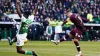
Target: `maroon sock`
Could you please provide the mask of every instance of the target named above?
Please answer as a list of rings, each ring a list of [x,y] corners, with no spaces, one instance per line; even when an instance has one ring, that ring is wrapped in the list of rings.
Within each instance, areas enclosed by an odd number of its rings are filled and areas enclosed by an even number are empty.
[[[74,43],[76,46],[78,52],[81,51],[80,48],[80,46],[78,42],[74,41]]]
[[[61,37],[60,42],[66,41],[67,40],[64,40],[69,38],[69,35],[66,35],[65,38],[66,39],[62,38]]]
[[[60,41],[61,42],[65,41],[64,38],[61,38]]]

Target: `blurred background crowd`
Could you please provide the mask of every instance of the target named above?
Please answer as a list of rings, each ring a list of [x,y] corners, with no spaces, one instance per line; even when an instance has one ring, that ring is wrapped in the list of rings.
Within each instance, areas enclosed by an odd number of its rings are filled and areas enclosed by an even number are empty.
[[[81,17],[86,18],[91,21],[86,23],[92,24],[90,23],[93,23],[100,24],[100,0],[20,0],[21,2],[21,10],[22,12],[27,11],[33,12],[34,8],[35,9],[37,5],[37,1],[41,2],[40,3],[38,7],[38,12],[34,19],[34,22],[39,22],[39,24],[37,25],[32,25],[32,28],[31,26],[29,30],[28,34],[29,32],[28,38],[31,40],[41,40],[41,39],[45,40],[46,38],[45,34],[44,34],[46,30],[47,26],[52,26],[53,30],[52,28],[53,32],[51,38],[53,38],[54,34],[54,29],[57,24],[58,23],[62,22],[67,19],[66,12],[66,11],[68,8],[72,10],[73,13],[78,13]],[[7,14],[5,15],[13,14],[17,14],[16,9],[16,0],[0,0],[0,21],[3,22],[13,22],[13,18],[8,18],[10,17],[4,15]],[[93,41],[91,40],[96,40],[100,39],[99,34],[100,36],[100,32],[99,30],[95,30],[93,27],[90,27],[83,35],[83,37],[86,37],[81,39],[84,40],[88,40],[86,41],[90,40]],[[1,32],[0,30],[2,36],[0,36],[2,39],[5,35],[6,36],[5,38],[9,36],[10,37],[15,37],[11,35],[16,35],[17,29],[16,31],[17,27],[16,28],[14,24],[13,27],[8,30],[7,28],[4,28],[3,31],[1,27]],[[72,24],[70,21],[68,25],[67,23],[64,28],[63,26],[63,30],[66,32],[68,29],[70,32],[70,28],[71,30],[73,26],[69,24]],[[7,34],[7,31],[11,33]],[[14,27],[14,31],[13,29]]]

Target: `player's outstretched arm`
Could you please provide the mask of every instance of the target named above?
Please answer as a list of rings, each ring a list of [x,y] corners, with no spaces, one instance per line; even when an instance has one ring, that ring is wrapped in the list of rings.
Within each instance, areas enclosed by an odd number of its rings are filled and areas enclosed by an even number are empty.
[[[20,6],[20,1],[18,0],[16,0],[16,4],[17,12],[20,18],[22,17],[22,14],[20,8],[19,4]]]
[[[35,9],[34,11],[33,9],[33,15],[35,16],[38,10],[38,5]]]
[[[37,2],[37,7],[36,7],[34,11],[33,9],[33,15],[35,16],[38,10],[38,7],[40,3],[40,1]]]

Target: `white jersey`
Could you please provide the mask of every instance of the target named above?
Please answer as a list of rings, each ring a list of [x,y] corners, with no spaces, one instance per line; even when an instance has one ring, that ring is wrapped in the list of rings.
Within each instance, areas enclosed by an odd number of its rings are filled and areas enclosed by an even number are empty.
[[[35,15],[30,15],[27,20],[22,14],[21,20],[21,24],[20,25],[18,34],[16,35],[17,39],[17,41],[16,45],[19,46],[23,46],[25,44],[23,43],[27,41],[27,40],[26,36],[27,37],[28,26],[33,22],[34,16]]]
[[[55,27],[55,33],[62,33],[62,26],[58,25]]]
[[[34,15],[28,15],[30,16],[26,19],[22,14],[21,21],[21,23],[19,28],[18,33],[19,34],[27,33],[29,25],[31,25],[33,21],[34,17]]]

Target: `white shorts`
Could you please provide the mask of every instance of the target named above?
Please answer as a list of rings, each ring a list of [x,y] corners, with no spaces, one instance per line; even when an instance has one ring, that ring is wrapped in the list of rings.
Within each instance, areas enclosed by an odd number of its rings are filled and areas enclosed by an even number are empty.
[[[16,35],[17,39],[16,46],[23,46],[24,45],[24,41],[25,43],[27,40],[26,36],[27,38],[27,33],[23,33],[25,34],[18,34]]]

